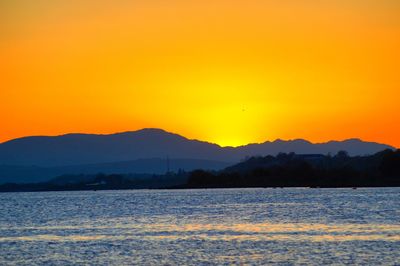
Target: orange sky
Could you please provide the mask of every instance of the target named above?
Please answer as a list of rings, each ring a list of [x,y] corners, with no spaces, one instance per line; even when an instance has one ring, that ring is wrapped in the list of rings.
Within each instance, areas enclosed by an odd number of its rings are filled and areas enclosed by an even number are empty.
[[[186,136],[225,145],[237,145],[268,140],[302,138],[315,142],[356,137],[365,140],[383,142],[400,148],[400,1],[394,0],[228,0],[148,0],[144,1],[66,0],[8,0],[0,2],[0,141],[28,135],[53,135],[71,132],[109,133],[139,129],[145,127],[157,127]]]

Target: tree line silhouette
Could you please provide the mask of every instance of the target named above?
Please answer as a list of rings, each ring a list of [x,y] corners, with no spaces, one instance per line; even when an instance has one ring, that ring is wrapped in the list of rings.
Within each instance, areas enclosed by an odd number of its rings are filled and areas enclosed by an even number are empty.
[[[293,153],[281,153],[276,156],[252,157],[240,163],[219,172],[213,172],[201,170],[197,170],[190,173],[187,185],[188,188],[255,187],[370,187],[393,186],[400,186],[400,150],[386,150],[370,156],[359,156],[351,157],[344,151],[338,152],[335,156],[314,154],[304,155],[300,155]]]
[[[400,186],[400,150],[385,150],[374,155],[350,157],[345,151],[341,151],[334,155],[281,153],[276,156],[252,157],[246,159],[239,163],[220,171],[196,170],[188,173],[181,170],[177,173],[168,172],[164,175],[136,174],[115,174],[77,175],[65,175],[57,177],[48,182],[25,184],[15,184],[11,183],[0,185],[0,192],[21,191],[53,191],[76,190],[142,189],[201,188],[227,188],[250,187],[369,187]]]

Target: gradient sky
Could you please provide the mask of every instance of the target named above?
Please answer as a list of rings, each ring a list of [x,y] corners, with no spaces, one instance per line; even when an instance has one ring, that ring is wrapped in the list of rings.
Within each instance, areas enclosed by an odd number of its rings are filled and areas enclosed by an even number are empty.
[[[237,145],[268,140],[303,138],[315,142],[344,139],[353,137],[400,146],[400,1],[396,0],[198,0],[184,0],[108,1],[100,0],[2,0],[0,4],[0,141],[28,135],[54,135],[72,132],[109,133],[155,127],[223,145]]]

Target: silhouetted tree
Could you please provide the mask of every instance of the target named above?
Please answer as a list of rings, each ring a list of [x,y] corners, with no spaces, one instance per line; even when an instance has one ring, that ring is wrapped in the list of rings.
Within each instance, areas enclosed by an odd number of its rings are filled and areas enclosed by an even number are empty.
[[[345,159],[349,158],[349,155],[347,151],[344,151],[342,150],[338,152],[335,156],[337,158],[341,159]]]
[[[383,157],[380,168],[381,171],[384,176],[395,177],[399,177],[400,179],[400,150],[395,150],[397,151],[391,151],[384,154]]]

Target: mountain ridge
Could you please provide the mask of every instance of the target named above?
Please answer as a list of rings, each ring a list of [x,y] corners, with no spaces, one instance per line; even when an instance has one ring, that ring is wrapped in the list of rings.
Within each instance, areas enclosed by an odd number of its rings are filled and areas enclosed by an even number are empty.
[[[241,145],[235,146],[226,145],[228,146],[222,146],[216,143],[211,142],[194,138],[188,138],[177,133],[170,132],[160,128],[144,128],[142,129],[129,131],[125,131],[106,134],[92,133],[68,133],[56,135],[39,135],[25,136],[12,139],[6,141],[0,142],[0,145],[17,141],[26,139],[47,138],[69,137],[72,136],[91,136],[100,137],[117,136],[121,136],[140,133],[145,132],[152,132],[165,133],[170,135],[177,136],[183,139],[193,141],[215,145],[222,148],[236,148],[245,147],[251,145],[256,145],[269,143],[284,142],[294,142],[298,141],[316,145],[321,144],[338,143],[355,141],[358,142],[368,143],[380,145],[385,145],[394,149],[396,148],[388,144],[378,142],[370,141],[365,141],[361,139],[356,137],[340,140],[331,140],[323,142],[313,142],[306,139],[301,138],[289,139],[284,139],[278,138],[274,140],[267,140],[263,142],[253,142]]]
[[[34,165],[42,167],[49,167],[116,162],[150,158],[173,158],[202,159],[235,163],[248,156],[267,155],[272,155],[282,152],[333,154],[345,149],[350,155],[359,155],[372,154],[385,149],[394,149],[394,147],[374,142],[368,142],[353,138],[341,141],[331,141],[319,143],[315,143],[302,139],[265,141],[261,143],[251,143],[236,147],[229,146],[225,147],[212,143],[195,139],[190,139],[178,134],[155,128],[147,128],[135,131],[128,131],[111,134],[98,134],[72,133],[55,136],[29,136],[15,139],[0,143],[0,165]]]
[[[142,130],[121,132],[112,134],[95,134],[73,133],[56,136],[31,136],[14,139],[0,144],[0,182],[27,182],[44,181],[62,174],[96,174],[100,172],[109,173],[138,173],[159,174],[166,171],[166,161],[171,160],[171,170],[181,169],[188,171],[198,168],[218,170],[240,161],[247,157],[256,156],[275,155],[282,152],[287,153],[294,152],[300,154],[334,154],[341,150],[346,150],[351,155],[358,155],[373,154],[382,150],[395,148],[388,145],[354,139],[350,139],[342,141],[331,141],[323,143],[313,143],[303,139],[266,141],[262,143],[255,143],[234,147],[222,147],[217,144],[187,138],[178,134],[168,132],[161,129],[147,128]]]

